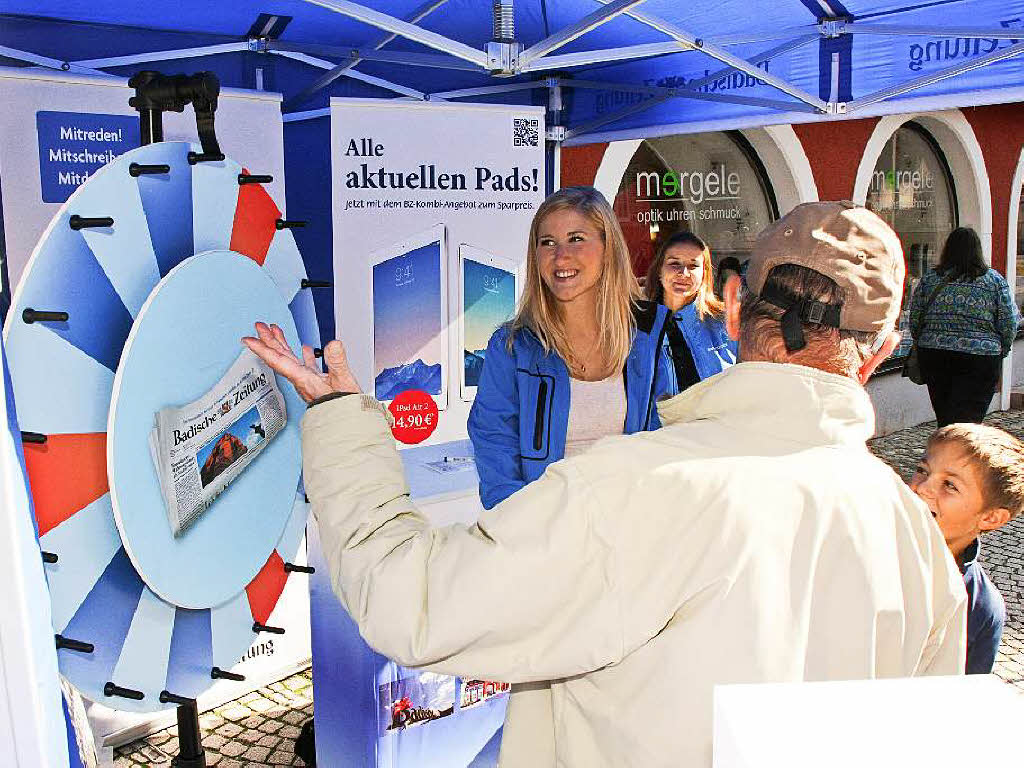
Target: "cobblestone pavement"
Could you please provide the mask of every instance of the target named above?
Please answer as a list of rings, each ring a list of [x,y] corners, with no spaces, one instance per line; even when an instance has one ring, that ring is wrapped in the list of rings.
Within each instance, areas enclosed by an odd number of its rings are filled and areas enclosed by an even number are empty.
[[[294,754],[294,742],[301,724],[312,715],[312,673],[308,669],[200,716],[208,767],[227,768],[304,765]],[[1008,618],[996,664],[995,674],[1024,693],[1024,531],[1024,516],[986,537],[982,551],[982,559],[988,573],[1006,599]],[[905,479],[909,479],[922,453],[927,436],[935,429],[933,421],[869,442],[871,450],[888,463]],[[176,726],[114,750],[116,768],[134,768],[138,766],[167,766],[177,750]],[[1024,438],[1024,409],[991,414],[986,422]]]

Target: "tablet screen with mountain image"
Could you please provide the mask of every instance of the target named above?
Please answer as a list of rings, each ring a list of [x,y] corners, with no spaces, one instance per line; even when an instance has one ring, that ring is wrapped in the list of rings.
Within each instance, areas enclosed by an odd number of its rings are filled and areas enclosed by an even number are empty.
[[[420,390],[432,395],[440,410],[447,405],[447,314],[445,297],[446,273],[445,266],[446,250],[443,224],[376,253],[372,259],[373,349],[374,393],[378,400],[388,402],[406,390]]]
[[[499,326],[512,318],[515,312],[517,296],[516,277],[511,263],[479,248],[462,244],[460,248],[461,306],[461,332],[463,356],[461,376],[461,397],[470,402],[475,396],[486,354],[487,344],[492,334]]]

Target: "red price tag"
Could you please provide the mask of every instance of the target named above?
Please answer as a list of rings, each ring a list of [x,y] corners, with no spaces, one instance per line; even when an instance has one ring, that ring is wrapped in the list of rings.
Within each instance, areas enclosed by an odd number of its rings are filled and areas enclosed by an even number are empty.
[[[393,436],[399,441],[406,444],[417,444],[428,438],[438,426],[438,408],[432,397],[422,390],[408,390],[399,394],[389,405],[389,410],[396,421],[392,428]]]

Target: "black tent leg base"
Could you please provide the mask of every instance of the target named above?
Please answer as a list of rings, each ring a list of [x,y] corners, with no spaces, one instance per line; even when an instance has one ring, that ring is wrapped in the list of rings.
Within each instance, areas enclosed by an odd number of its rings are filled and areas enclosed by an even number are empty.
[[[171,760],[171,768],[207,768],[204,751],[202,745],[202,736],[199,725],[197,707],[194,700],[179,705],[176,711],[177,715],[179,750],[179,754]]]

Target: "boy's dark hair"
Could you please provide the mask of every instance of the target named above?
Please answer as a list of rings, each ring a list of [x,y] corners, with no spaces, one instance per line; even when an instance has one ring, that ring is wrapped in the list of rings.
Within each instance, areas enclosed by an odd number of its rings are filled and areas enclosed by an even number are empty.
[[[1008,510],[1011,520],[1024,511],[1024,442],[1004,431],[991,426],[971,423],[958,423],[945,426],[932,434],[928,439],[927,448],[944,444],[955,444],[961,448],[982,477],[982,490],[985,501],[990,507],[1001,507]]]
[[[936,270],[937,273],[951,280],[973,280],[985,274],[988,268],[984,260],[981,241],[979,236],[975,230],[969,227],[958,227],[952,231],[945,241]]]

